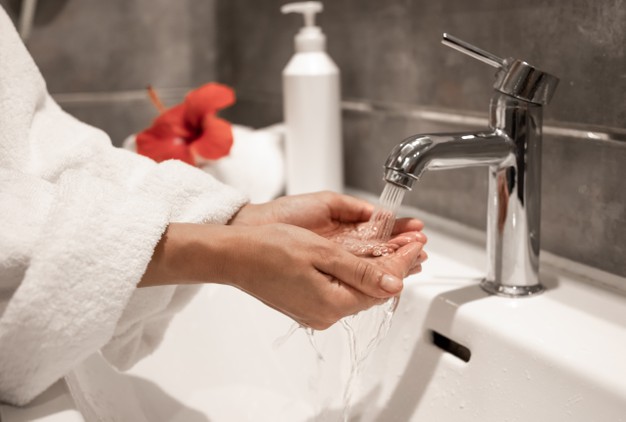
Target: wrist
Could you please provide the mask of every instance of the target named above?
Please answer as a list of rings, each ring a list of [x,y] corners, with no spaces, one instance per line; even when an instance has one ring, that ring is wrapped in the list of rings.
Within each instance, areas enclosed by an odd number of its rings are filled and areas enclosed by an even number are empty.
[[[227,225],[233,226],[240,225],[244,225],[248,226],[254,224],[253,220],[253,216],[255,213],[255,209],[259,206],[254,204],[248,203],[241,207],[232,217],[228,222]]]
[[[155,249],[153,255],[141,280],[137,287],[178,284],[213,283],[223,283],[228,282],[228,262],[232,262],[232,253],[237,251],[234,243],[237,238],[234,232],[239,230],[232,227],[220,225],[171,223],[167,228]]]
[[[259,204],[253,204],[249,203],[240,208],[240,209],[231,219],[227,224],[231,226],[256,226],[281,222],[281,217],[275,213],[281,208],[276,204],[281,200],[279,199],[270,202]]]

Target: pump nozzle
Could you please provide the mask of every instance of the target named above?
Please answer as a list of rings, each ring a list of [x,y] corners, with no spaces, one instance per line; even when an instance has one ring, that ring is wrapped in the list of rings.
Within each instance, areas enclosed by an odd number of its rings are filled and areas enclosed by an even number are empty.
[[[292,13],[302,13],[304,17],[306,27],[311,27],[315,26],[315,14],[322,12],[323,8],[322,3],[314,1],[307,1],[303,2],[290,3],[286,4],[281,7],[281,11],[283,14]]]
[[[320,28],[315,25],[315,15],[323,10],[323,4],[317,1],[307,1],[303,2],[289,3],[281,7],[282,14],[293,13],[300,13],[304,15],[305,26],[301,28],[295,39],[295,43],[296,51],[301,52],[317,52],[325,50],[325,37]]]

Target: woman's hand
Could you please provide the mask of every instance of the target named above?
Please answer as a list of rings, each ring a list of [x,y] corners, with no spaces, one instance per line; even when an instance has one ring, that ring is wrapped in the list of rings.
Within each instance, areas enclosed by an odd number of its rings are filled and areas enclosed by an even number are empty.
[[[356,231],[360,226],[368,222],[374,210],[373,206],[367,202],[353,197],[332,192],[319,192],[315,193],[282,197],[267,203],[246,205],[232,218],[229,224],[247,226],[274,223],[284,223],[306,228],[320,235],[330,239]],[[392,238],[388,243],[394,245],[401,246],[411,241],[426,243],[426,236],[422,233],[423,223],[410,217],[396,220],[392,233]]]
[[[418,270],[425,256],[422,252],[422,243],[412,242],[402,246],[392,255],[376,258],[357,257],[330,240],[303,228],[284,224],[270,224],[246,227],[213,225],[171,224],[157,247],[140,286],[208,282],[215,282],[233,285],[243,290],[302,324],[317,329],[325,329],[340,319],[380,303],[400,293],[405,275]]]
[[[391,239],[383,243],[369,242],[386,256],[374,257],[373,249],[363,248],[357,243],[357,248],[346,247],[359,227],[367,223],[375,208],[365,201],[331,192],[320,193],[283,197],[265,204],[245,206],[233,217],[228,226],[213,225],[171,224],[155,250],[154,256],[139,286],[214,282],[232,285],[243,290],[302,324],[315,329],[325,329],[340,319],[381,303],[402,292],[404,276],[421,271],[421,263],[428,257],[422,250],[426,238],[421,231],[423,224],[417,219],[401,219],[396,221]]]

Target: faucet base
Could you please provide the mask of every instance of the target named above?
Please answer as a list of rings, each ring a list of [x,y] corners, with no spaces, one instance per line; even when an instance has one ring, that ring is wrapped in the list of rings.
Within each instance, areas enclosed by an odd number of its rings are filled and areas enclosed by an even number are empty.
[[[528,297],[544,292],[545,288],[540,284],[525,286],[508,286],[484,279],[480,282],[480,287],[488,293],[500,296],[513,298]]]

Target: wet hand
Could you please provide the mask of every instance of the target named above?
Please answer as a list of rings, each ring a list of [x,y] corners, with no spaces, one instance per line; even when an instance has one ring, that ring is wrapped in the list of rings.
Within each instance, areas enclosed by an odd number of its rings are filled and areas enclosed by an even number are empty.
[[[421,243],[411,242],[399,247],[393,255],[376,258],[364,258],[355,256],[337,244],[311,231],[295,226],[280,224],[240,227],[212,225],[180,224],[172,223],[157,246],[139,287],[170,284],[207,283],[223,283],[237,287],[302,324],[315,329],[325,329],[340,319],[381,303],[402,291],[404,277],[418,268],[423,257]]]
[[[233,238],[233,252],[237,253],[239,264],[225,273],[224,278],[229,283],[243,290],[302,324],[315,329],[326,329],[340,319],[381,303],[401,292],[404,277],[417,270],[425,258],[421,243],[411,242],[399,247],[393,255],[376,258],[360,258],[344,250],[341,246],[314,233],[291,225],[277,224],[246,228],[245,243]]]
[[[273,201],[262,204],[248,204],[239,211],[231,221],[231,225],[256,225],[272,223],[285,223],[308,229],[327,238],[335,238],[353,233],[368,222],[374,210],[374,206],[365,201],[353,197],[332,192],[318,192],[307,194],[281,197]],[[421,232],[424,226],[422,222],[413,218],[404,218],[396,220],[392,233],[391,245],[402,246],[409,238],[424,244],[427,240],[425,235]],[[398,249],[391,246],[391,250]]]

